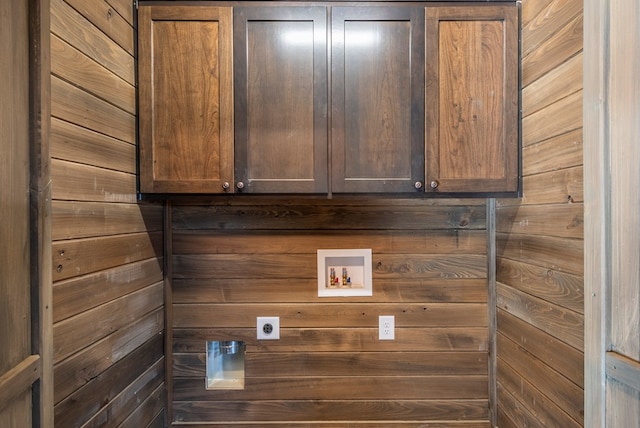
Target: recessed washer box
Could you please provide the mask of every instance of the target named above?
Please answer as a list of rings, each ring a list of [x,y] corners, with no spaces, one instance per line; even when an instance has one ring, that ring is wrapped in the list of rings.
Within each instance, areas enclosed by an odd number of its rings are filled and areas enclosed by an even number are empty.
[[[323,297],[346,296],[372,296],[372,253],[371,249],[317,249],[317,256],[318,284],[318,296]]]

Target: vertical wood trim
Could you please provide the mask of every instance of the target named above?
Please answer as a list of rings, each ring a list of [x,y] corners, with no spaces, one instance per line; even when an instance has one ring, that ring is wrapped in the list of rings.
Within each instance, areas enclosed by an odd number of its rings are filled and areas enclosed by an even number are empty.
[[[172,205],[170,201],[166,201],[164,208],[164,254],[163,258],[164,276],[164,332],[165,374],[165,389],[167,425],[171,425],[173,418],[173,395],[172,391],[173,387],[173,315],[172,280],[172,225]]]
[[[53,427],[54,418],[53,371],[53,335],[51,251],[51,192],[49,142],[51,115],[50,110],[51,101],[50,78],[50,0],[29,0],[30,63],[29,67],[30,95],[30,216],[31,315],[32,329],[32,353],[40,356],[40,375],[32,389],[33,411],[32,418],[34,426],[43,427]]]
[[[609,1],[597,0],[584,0],[584,26],[583,115],[584,137],[583,151],[584,170],[590,173],[584,175],[584,219],[585,333],[585,427],[605,426],[605,357],[608,317],[606,307],[608,299],[607,286],[609,279],[610,254],[606,237],[610,223],[609,202],[610,174],[609,167],[609,151],[607,109],[607,71],[608,65],[607,42],[609,38]]]
[[[487,271],[488,293],[487,301],[488,315],[488,349],[489,353],[488,358],[489,416],[492,427],[497,427],[497,361],[497,302],[496,279],[496,207],[496,200],[490,197],[487,201],[486,227],[487,229]]]

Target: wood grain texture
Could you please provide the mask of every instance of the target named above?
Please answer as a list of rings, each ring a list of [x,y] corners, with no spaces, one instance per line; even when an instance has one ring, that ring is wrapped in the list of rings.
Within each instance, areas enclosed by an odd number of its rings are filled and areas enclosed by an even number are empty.
[[[486,214],[484,205],[438,205],[430,206],[426,203],[415,204],[404,200],[374,200],[367,204],[359,204],[358,201],[348,202],[342,201],[332,202],[324,200],[305,204],[291,204],[285,199],[282,204],[274,204],[273,199],[262,205],[231,205],[224,203],[219,205],[203,206],[175,206],[172,226],[176,230],[201,230],[222,229],[226,231],[235,229],[244,230],[281,230],[292,229],[293,224],[297,230],[329,230],[333,229],[366,230],[373,231],[382,230],[481,229],[485,228]]]
[[[438,7],[426,9],[426,157],[426,192],[463,192],[473,190],[488,192],[515,192],[519,190],[518,85],[518,11],[515,5],[494,5],[487,7]]]
[[[296,422],[314,424],[336,419],[347,424],[365,417],[358,413],[319,416],[307,403],[337,403],[359,406],[373,399],[389,410],[386,416],[367,408],[367,422],[386,420],[397,404],[410,412],[425,398],[445,401],[440,404],[450,409],[442,417],[454,417],[460,405],[469,411],[477,399],[488,401],[488,350],[486,233],[479,222],[472,221],[473,227],[460,229],[460,218],[476,214],[476,207],[440,206],[418,206],[393,200],[390,207],[371,200],[360,206],[329,201],[319,204],[291,204],[283,200],[283,204],[253,205],[178,205],[173,207],[173,359],[173,423],[234,420],[248,424]],[[317,247],[346,247],[353,245],[374,248],[374,297],[342,299],[317,297]],[[203,382],[206,340],[244,340],[246,345],[245,389],[238,391],[206,391]],[[256,341],[255,318],[269,313],[280,316],[281,339],[276,341]],[[378,341],[378,315],[393,314],[396,320],[395,341]],[[430,407],[420,419],[430,419],[439,412]],[[404,411],[395,415],[394,422],[403,422]],[[219,399],[225,400],[226,408],[216,404]],[[263,407],[268,404],[281,404],[272,409]]]
[[[0,208],[2,219],[0,234],[3,244],[0,248],[0,254],[5,262],[0,275],[0,338],[5,345],[0,354],[0,377],[29,357],[31,344],[30,305],[29,289],[30,273],[29,253],[30,249],[30,212],[29,189],[30,184],[29,133],[29,53],[28,49],[29,35],[27,24],[29,15],[27,2],[10,2],[2,5],[0,9],[0,34],[2,38],[0,52],[6,59],[0,66],[3,78],[0,84],[0,95],[4,101],[0,105],[0,131],[3,136],[0,143],[3,155],[0,159],[0,178],[3,183],[2,201]],[[29,413],[16,413],[17,421],[29,421]],[[21,393],[19,398],[24,404],[17,407],[29,406],[29,397]]]
[[[55,266],[52,291],[55,299],[53,336],[54,380],[51,408],[56,426],[120,426],[128,420],[144,426],[156,422],[166,404],[162,394],[165,377],[162,334],[164,329],[162,267],[162,207],[158,204],[136,204],[136,119],[133,3],[125,0],[92,1],[84,0],[51,0],[51,25],[51,94],[52,126],[51,147],[51,170],[53,205],[51,216],[53,244],[49,239],[53,253],[48,258]]]
[[[125,111],[116,106],[82,90],[75,86],[52,75],[52,104],[51,108],[53,117],[85,127],[131,144],[136,143],[136,120],[134,114]]]
[[[328,123],[327,12],[325,7],[253,7],[234,8],[234,47],[235,137],[234,160],[236,181],[245,184],[241,191],[245,193],[328,193]]]
[[[575,55],[582,50],[583,44],[582,38],[583,32],[583,23],[582,14],[580,14],[571,21],[565,23],[565,26],[554,33],[542,43],[530,52],[527,56],[523,56],[522,61],[522,86],[526,87],[531,83],[562,64],[570,57]],[[571,0],[572,2],[577,3],[576,0]]]
[[[550,105],[545,109],[537,111],[531,114],[524,116],[522,120],[523,132],[523,145],[527,146],[533,143],[545,140],[581,128],[582,124],[582,91],[579,91]]]
[[[424,179],[424,130],[422,124],[424,113],[424,51],[422,43],[424,39],[424,8],[396,7],[388,6],[375,8],[341,7],[333,8],[331,15],[331,132],[331,167],[332,193],[367,192],[416,192],[415,183],[422,183]]]
[[[55,270],[53,276],[55,281],[61,280],[102,270],[154,257],[159,257],[162,253],[162,240],[161,231],[151,233],[138,233],[123,235],[117,235],[99,238],[92,238],[64,241],[56,241],[53,246],[53,264]]]
[[[523,148],[523,157],[528,160],[523,166],[523,173],[526,177],[537,173],[555,171],[575,167],[582,164],[583,139],[582,130],[576,130],[529,145]]]
[[[64,41],[54,35],[51,39],[52,60],[51,69],[52,73],[57,76],[62,76],[73,81],[84,89],[100,98],[113,104],[131,114],[135,114],[136,101],[135,96],[135,87],[109,71]]]
[[[583,280],[581,276],[544,268],[522,261],[518,261],[505,258],[501,258],[498,263],[498,281],[513,288],[550,302],[555,303],[579,313],[584,313],[584,297]]]
[[[476,423],[487,419],[487,400],[413,400],[409,402],[393,400],[378,401],[374,400],[350,401],[302,400],[304,401],[266,401],[244,402],[240,401],[226,402],[213,401],[199,402],[176,402],[174,406],[176,422],[196,422],[216,417],[220,421],[231,420],[253,424],[253,420],[275,421],[279,423],[297,421],[306,422],[307,418],[314,421],[326,420],[337,421],[348,421],[357,420],[365,422],[373,420],[384,421],[439,421],[470,421]],[[299,415],[308,415],[303,420]]]
[[[583,204],[562,204],[560,205],[523,205],[499,209],[500,219],[497,229],[501,233],[524,234],[528,235],[549,236],[578,239],[582,237],[584,233],[583,222]]]
[[[498,307],[511,314],[531,324],[577,349],[577,350],[584,351],[584,317],[580,314],[568,310],[560,306],[529,295],[498,283]]]
[[[56,365],[54,374],[56,382],[55,395],[55,403],[58,403],[78,389],[90,382],[95,378],[149,340],[162,333],[164,326],[162,309],[159,308],[145,314],[134,323],[122,327],[107,337],[89,345],[85,348],[60,362]],[[103,355],[110,355],[110,358],[102,358]]]
[[[90,0],[65,0],[68,4],[89,21],[113,40],[128,53],[133,56],[134,52],[134,34],[131,30],[131,23],[126,20],[112,9],[107,1],[97,2]]]
[[[583,353],[561,341],[549,335],[520,319],[510,314],[506,311],[500,310],[498,313],[498,320],[500,332],[521,347],[554,370],[562,374],[580,387],[584,389],[584,372],[583,367],[584,357]]]
[[[487,352],[487,327],[479,327],[417,328],[397,329],[395,341],[383,342],[379,341],[377,328],[361,328],[355,329],[343,328],[291,328],[277,341],[256,341],[256,328],[207,328],[174,329],[173,351],[178,353],[187,352],[204,353],[207,340],[244,340],[248,351],[263,352],[285,352],[293,348],[298,352],[346,352],[369,351],[396,352],[439,352],[444,351]]]
[[[135,145],[128,143],[71,123],[52,118],[51,145],[51,157],[53,158],[132,174],[136,174],[136,149]]]
[[[551,370],[541,362],[516,344],[498,333],[498,347],[500,355],[498,365],[507,364],[523,378],[533,383],[535,387],[577,422],[582,424],[584,415],[583,390],[556,371]]]
[[[230,7],[197,7],[141,6],[139,10],[139,45],[140,155],[140,186],[142,192],[157,193],[169,192],[188,193],[225,193],[224,183],[233,183],[233,138],[232,13]]]
[[[142,345],[88,383],[58,404],[55,408],[55,416],[56,424],[63,426],[78,426],[90,421],[94,415],[104,409],[130,386],[135,383],[137,379],[151,368],[155,367],[155,376],[147,376],[140,384],[151,382],[157,385],[161,378],[163,365],[162,358],[162,335],[158,336]],[[118,399],[113,406],[115,413],[110,415],[106,411],[103,416],[108,416],[108,419],[118,419],[127,414],[127,409],[118,409],[116,403],[123,403]],[[128,399],[126,405],[129,411],[136,407],[136,400]],[[126,392],[131,398],[134,390],[139,388]]]
[[[51,0],[51,32],[71,45],[133,86],[135,82],[134,59],[132,55],[122,48],[88,20],[63,0]],[[102,2],[97,2],[91,6],[97,8]],[[130,27],[127,32],[133,32]]]

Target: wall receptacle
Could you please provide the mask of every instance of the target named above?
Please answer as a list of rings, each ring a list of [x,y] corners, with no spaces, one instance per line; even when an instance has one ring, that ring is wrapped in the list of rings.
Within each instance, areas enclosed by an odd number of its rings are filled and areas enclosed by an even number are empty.
[[[257,340],[276,340],[280,339],[279,322],[279,317],[257,317]]]
[[[395,317],[391,315],[392,316],[379,316],[379,340],[395,340]]]

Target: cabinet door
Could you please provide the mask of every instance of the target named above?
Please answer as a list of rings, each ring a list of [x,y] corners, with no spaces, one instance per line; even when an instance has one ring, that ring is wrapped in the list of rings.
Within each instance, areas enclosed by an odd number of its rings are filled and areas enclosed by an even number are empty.
[[[139,90],[140,112],[140,192],[161,193],[219,193],[225,191],[225,183],[233,183],[233,117],[232,70],[232,9],[223,7],[183,6],[139,6]]]
[[[517,192],[519,188],[519,147],[518,124],[519,120],[518,71],[518,10],[516,5],[475,6],[426,8],[426,146],[427,150],[426,191],[451,193],[501,193]]]
[[[424,179],[424,132],[423,128],[424,106],[424,9],[404,6],[383,7],[334,7],[332,13],[332,55],[331,162],[332,192],[416,192]]]
[[[235,173],[238,187],[245,192],[264,193],[326,193],[328,188],[327,163],[327,80],[326,7],[249,7],[234,9],[235,109],[236,118]]]

